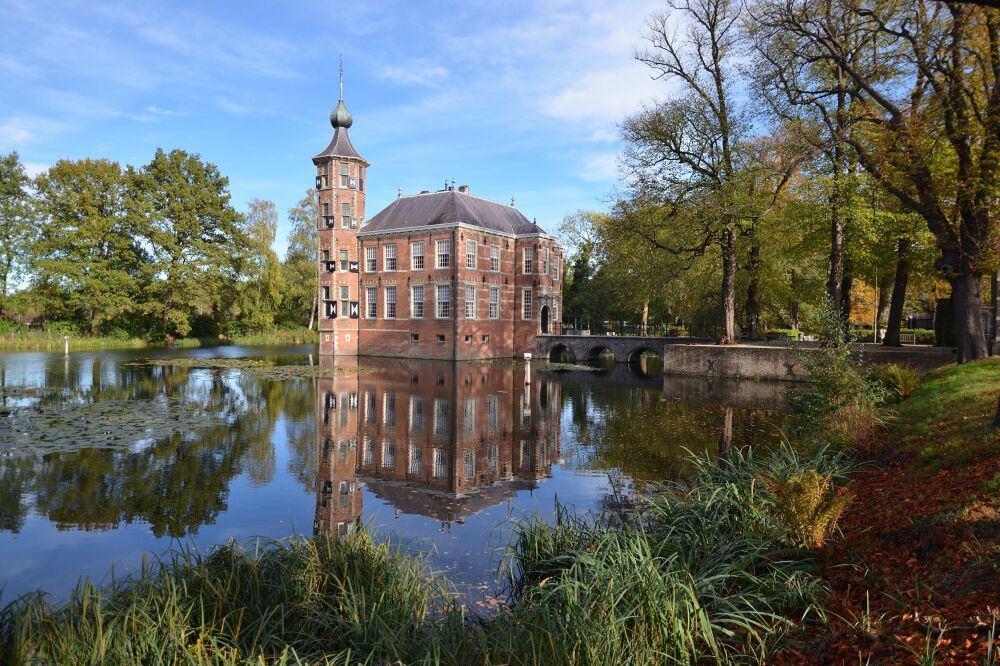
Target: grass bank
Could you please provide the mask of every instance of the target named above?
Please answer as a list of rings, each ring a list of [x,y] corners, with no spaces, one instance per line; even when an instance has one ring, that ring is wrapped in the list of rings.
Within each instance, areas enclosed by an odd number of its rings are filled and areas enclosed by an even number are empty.
[[[167,342],[153,342],[138,338],[103,336],[69,335],[69,346],[71,351],[158,348],[171,346],[185,348],[208,347],[230,344],[245,345],[266,345],[318,343],[318,332],[303,329],[285,329],[235,336],[231,338],[183,338]],[[11,332],[0,335],[0,352],[21,351],[39,351],[56,352],[64,350],[64,336],[60,333],[33,330],[20,332]]]
[[[880,435],[877,461],[852,477],[851,487],[856,497],[841,519],[842,536],[822,550],[824,578],[832,590],[823,602],[831,619],[830,630],[787,654],[789,663],[847,663],[1000,664],[1000,457],[1000,431],[988,431],[1000,389],[1000,358],[947,367],[928,373],[909,397],[898,404],[892,419]]]
[[[807,458],[784,448],[758,460],[747,451],[719,464],[696,458],[697,474],[688,483],[667,485],[651,495],[630,499],[601,517],[584,518],[562,511],[554,525],[531,519],[518,526],[509,554],[506,600],[486,617],[474,616],[455,602],[444,579],[426,576],[422,563],[405,557],[362,531],[344,540],[302,539],[245,548],[230,544],[203,556],[184,553],[105,588],[82,584],[67,604],[52,606],[40,594],[17,599],[0,611],[0,658],[10,663],[153,663],[586,664],[747,663],[774,651],[804,618],[825,621],[816,601],[824,589],[812,544],[829,532],[811,520],[820,514],[825,526],[842,509],[844,494],[838,487],[850,468],[845,457],[825,450]],[[805,513],[792,511],[795,484],[811,478],[813,502]]]

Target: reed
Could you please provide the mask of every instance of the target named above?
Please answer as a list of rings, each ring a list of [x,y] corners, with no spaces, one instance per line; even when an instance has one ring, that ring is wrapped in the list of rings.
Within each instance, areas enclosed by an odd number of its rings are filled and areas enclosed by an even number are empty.
[[[428,574],[424,565],[360,530],[348,539],[303,538],[238,546],[232,542],[203,555],[183,550],[145,566],[137,575],[101,588],[82,582],[67,603],[53,606],[39,593],[17,599],[0,610],[0,660],[4,663],[386,664],[580,664],[745,663],[769,655],[788,631],[810,617],[823,618],[815,601],[823,586],[815,574],[812,550],[787,546],[787,533],[772,513],[774,497],[760,478],[784,478],[810,470],[841,484],[847,469],[846,459],[822,450],[809,460],[785,448],[758,460],[746,452],[719,463],[695,456],[696,475],[686,483],[667,485],[597,517],[582,517],[560,508],[554,525],[533,517],[521,523],[509,548],[507,604],[487,617],[472,616],[456,602],[445,580]]]

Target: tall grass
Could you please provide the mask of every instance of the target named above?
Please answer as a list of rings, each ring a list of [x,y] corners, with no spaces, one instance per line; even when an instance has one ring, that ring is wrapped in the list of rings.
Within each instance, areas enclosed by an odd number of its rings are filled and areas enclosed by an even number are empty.
[[[62,333],[34,330],[21,332],[14,331],[0,335],[0,351],[62,351],[64,347],[64,338]],[[69,338],[69,346],[72,351],[104,349],[123,349],[142,348],[149,346],[147,342],[139,338],[126,338],[107,336],[71,336]]]
[[[247,345],[308,344],[318,342],[318,333],[304,328],[298,329],[281,329],[235,336],[231,338],[181,338],[169,342],[170,347],[190,348],[214,346],[230,344]],[[28,331],[13,331],[0,335],[0,351],[39,351],[58,352],[64,349],[63,333],[34,330]],[[69,335],[69,347],[71,351],[151,348],[168,346],[166,342],[151,341],[133,337]]]
[[[745,452],[717,464],[702,456],[693,460],[698,473],[687,484],[671,484],[601,516],[585,518],[560,509],[554,525],[533,518],[520,524],[509,550],[508,604],[487,618],[470,617],[455,603],[442,580],[426,576],[422,566],[363,532],[340,541],[323,538],[283,541],[248,550],[229,543],[204,556],[182,551],[159,566],[145,567],[138,577],[101,589],[83,583],[66,605],[52,606],[37,594],[20,599],[0,611],[0,659],[10,663],[300,663],[585,664],[742,663],[763,658],[802,618],[823,616],[815,601],[821,589],[810,550],[792,546],[786,528],[773,517],[774,497],[760,478],[784,478],[810,469],[841,483],[848,468],[844,458],[823,450],[808,460],[784,447],[760,460]]]

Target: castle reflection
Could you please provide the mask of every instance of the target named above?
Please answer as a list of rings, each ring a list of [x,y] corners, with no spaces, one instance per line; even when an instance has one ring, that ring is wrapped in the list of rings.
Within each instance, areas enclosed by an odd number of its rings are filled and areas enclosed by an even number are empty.
[[[534,486],[551,473],[552,464],[560,458],[559,384],[544,376],[532,376],[529,369],[511,364],[367,358],[361,370],[354,359],[337,359],[337,376],[317,380],[318,455],[314,533],[338,536],[352,533],[363,518],[361,483],[400,512],[432,518],[449,526]]]

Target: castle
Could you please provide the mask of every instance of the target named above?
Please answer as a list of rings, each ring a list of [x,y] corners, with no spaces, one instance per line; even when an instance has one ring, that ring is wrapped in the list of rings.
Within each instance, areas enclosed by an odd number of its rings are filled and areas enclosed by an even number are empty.
[[[343,101],[342,86],[340,100],[329,118],[335,132],[328,146],[314,157],[319,210],[319,326],[321,355],[348,356],[387,356],[453,360],[515,357],[532,350],[535,335],[560,333],[561,291],[564,251],[554,238],[511,206],[474,196],[466,185],[456,188],[453,182],[442,190],[398,198],[365,222],[366,173],[369,163],[356,151],[347,132],[354,122]]]

